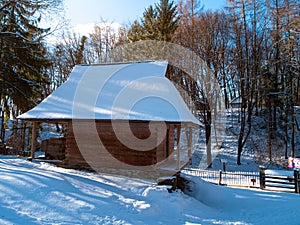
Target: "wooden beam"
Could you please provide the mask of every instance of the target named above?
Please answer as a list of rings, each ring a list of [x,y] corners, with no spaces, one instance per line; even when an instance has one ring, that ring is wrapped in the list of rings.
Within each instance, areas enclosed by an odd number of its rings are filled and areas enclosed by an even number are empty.
[[[26,136],[26,123],[23,121],[21,121],[22,126],[21,124],[22,129],[21,134],[21,142],[22,140],[21,144],[21,146],[23,153],[25,150]]]
[[[179,170],[180,168],[180,139],[181,127],[179,126],[177,126],[177,164],[176,169]]]
[[[32,136],[31,151],[31,159],[34,159],[35,155],[36,141],[36,132],[37,124],[38,123],[34,122],[31,124],[33,125],[32,128]]]
[[[190,126],[188,129],[188,157],[190,161],[192,157],[192,129]]]

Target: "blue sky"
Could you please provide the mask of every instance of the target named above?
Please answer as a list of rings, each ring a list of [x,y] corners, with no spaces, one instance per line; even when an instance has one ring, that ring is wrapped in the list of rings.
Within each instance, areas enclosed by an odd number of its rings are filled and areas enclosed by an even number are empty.
[[[139,19],[144,11],[148,6],[153,5],[160,0],[65,0],[66,12],[66,18],[70,20],[72,26],[76,26],[78,24],[97,23],[101,23],[102,19],[108,22],[114,22],[119,23],[124,25],[134,21],[135,19]],[[212,9],[216,9],[221,7],[225,4],[226,0],[201,0],[202,4],[207,8]]]

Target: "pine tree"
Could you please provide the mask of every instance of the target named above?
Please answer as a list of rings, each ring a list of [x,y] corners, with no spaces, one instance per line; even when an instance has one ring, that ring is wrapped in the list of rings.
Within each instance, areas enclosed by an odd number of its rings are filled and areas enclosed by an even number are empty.
[[[9,109],[14,116],[16,116],[21,112],[23,112],[34,106],[34,104],[42,99],[43,85],[46,81],[46,80],[43,74],[49,63],[45,56],[46,50],[42,42],[44,35],[50,30],[37,27],[42,17],[38,13],[38,11],[47,6],[40,1],[20,0],[2,0],[0,3],[0,46],[1,52],[0,57],[1,105]]]
[[[131,41],[148,40],[171,41],[174,33],[178,26],[179,17],[177,11],[177,7],[174,1],[166,0],[160,0],[159,4],[155,4],[155,6],[151,6],[146,9],[140,22],[136,21],[134,22],[129,30],[128,35],[128,39]]]

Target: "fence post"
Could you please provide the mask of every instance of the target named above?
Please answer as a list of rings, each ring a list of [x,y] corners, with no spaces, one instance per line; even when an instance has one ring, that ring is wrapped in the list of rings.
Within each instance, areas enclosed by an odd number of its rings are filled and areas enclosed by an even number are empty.
[[[265,187],[265,167],[263,166],[259,166],[259,169],[260,173],[259,171],[260,181],[260,189],[264,189]]]
[[[295,193],[300,193],[299,186],[299,171],[296,169],[294,169],[294,177],[295,189]]]
[[[219,173],[218,184],[221,185],[222,179],[222,170],[219,170]]]

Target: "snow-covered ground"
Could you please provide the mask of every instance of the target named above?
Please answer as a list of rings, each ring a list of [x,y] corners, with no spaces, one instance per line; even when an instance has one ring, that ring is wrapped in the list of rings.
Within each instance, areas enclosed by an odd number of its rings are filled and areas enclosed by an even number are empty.
[[[225,163],[226,169],[228,171],[248,171],[259,172],[259,166],[264,166],[269,169],[286,169],[289,160],[284,158],[285,147],[282,140],[278,137],[272,141],[272,162],[269,161],[267,142],[267,122],[265,116],[252,116],[252,128],[249,136],[243,149],[241,160],[242,165],[237,165],[237,152],[238,144],[237,142],[239,133],[240,125],[238,121],[239,113],[238,109],[228,109],[224,118],[226,125],[226,129],[224,137],[218,137],[221,144],[220,148],[214,145],[212,146],[213,160],[212,166],[210,170],[223,170],[223,163]],[[206,153],[204,141],[205,134],[202,130],[202,138],[200,138],[200,142],[196,149],[191,167],[198,167],[202,158]],[[295,156],[300,156],[300,132],[295,132]],[[288,144],[288,157],[291,156],[291,146]],[[278,127],[278,133],[284,132]]]
[[[208,183],[196,177],[184,175],[191,181],[187,186],[191,191],[184,193],[179,190],[169,194],[166,186],[158,186],[155,181],[136,179],[124,177],[64,169],[46,163],[32,162],[19,158],[0,156],[0,224],[59,224],[63,225],[72,224],[284,224],[295,225],[300,224],[299,209],[300,195],[247,189],[242,189],[219,186]]]
[[[244,189],[220,186],[211,184],[191,175],[184,175],[190,182],[185,193],[178,190],[169,194],[167,186],[158,186],[154,180],[145,180],[105,174],[99,174],[82,171],[64,169],[53,165],[36,161],[30,162],[21,158],[4,156],[0,156],[0,224],[23,224],[58,224],[62,225],[81,224],[231,224],[260,224],[300,225],[300,212],[299,208],[300,198],[299,194],[274,192],[251,189]],[[223,141],[220,150],[214,146],[213,151],[218,153],[214,158],[211,170],[222,170],[225,161],[227,171],[258,171],[258,165],[265,165],[270,169],[282,169],[284,165],[268,164],[263,159],[264,154],[260,149],[264,149],[265,129],[255,126],[243,153],[241,166],[236,166],[237,132],[237,112],[228,112],[226,116],[227,122],[226,136]],[[205,152],[204,145],[200,142],[198,148],[193,158],[193,167],[197,167],[200,163]],[[56,134],[50,126],[40,137],[40,141]],[[263,127],[263,121],[259,118],[254,118],[255,122]],[[282,175],[282,170],[278,171]]]

